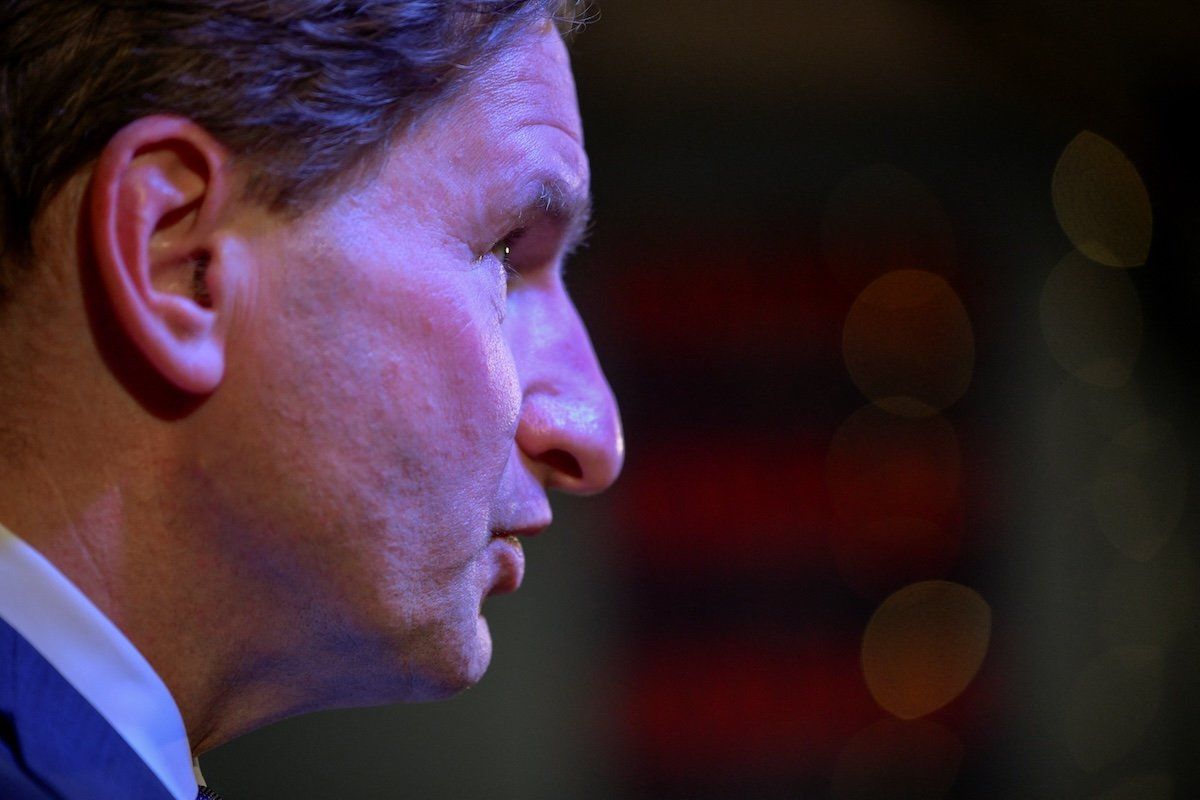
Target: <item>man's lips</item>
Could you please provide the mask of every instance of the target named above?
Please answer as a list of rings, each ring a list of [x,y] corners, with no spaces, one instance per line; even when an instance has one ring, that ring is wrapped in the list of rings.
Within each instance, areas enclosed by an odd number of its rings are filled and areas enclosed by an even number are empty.
[[[524,554],[519,539],[512,535],[494,535],[489,545],[489,549],[496,557],[496,572],[491,586],[488,590],[486,596],[515,592],[522,582],[524,570]]]
[[[492,530],[492,534],[493,538],[522,537],[528,537],[535,536],[543,531],[549,525],[549,521],[514,527],[501,528]]]
[[[489,548],[495,554],[497,561],[497,574],[486,596],[516,592],[522,582],[525,565],[524,553],[519,537],[535,535],[543,530],[548,524],[540,522],[507,529],[493,530]]]

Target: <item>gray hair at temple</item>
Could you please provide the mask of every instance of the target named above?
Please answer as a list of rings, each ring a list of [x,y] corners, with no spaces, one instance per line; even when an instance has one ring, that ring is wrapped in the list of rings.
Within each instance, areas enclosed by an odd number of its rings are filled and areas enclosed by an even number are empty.
[[[405,124],[447,95],[523,26],[553,19],[565,33],[580,21],[577,0],[0,0],[0,303],[7,299],[34,256],[33,225],[45,203],[80,169],[92,162],[121,127],[151,114],[175,114],[190,118],[217,138],[248,171],[247,192],[253,200],[281,213],[300,214],[344,189],[373,165]]]

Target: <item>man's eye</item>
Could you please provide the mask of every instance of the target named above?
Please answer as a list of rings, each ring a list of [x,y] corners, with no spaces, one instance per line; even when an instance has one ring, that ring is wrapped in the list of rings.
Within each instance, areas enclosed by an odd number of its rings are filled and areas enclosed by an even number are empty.
[[[510,282],[520,275],[513,262],[513,247],[522,234],[523,230],[517,230],[500,240],[491,248],[490,253],[502,264],[507,278]]]
[[[496,243],[491,250],[491,254],[497,258],[505,267],[507,270],[511,269],[511,242],[508,237]]]

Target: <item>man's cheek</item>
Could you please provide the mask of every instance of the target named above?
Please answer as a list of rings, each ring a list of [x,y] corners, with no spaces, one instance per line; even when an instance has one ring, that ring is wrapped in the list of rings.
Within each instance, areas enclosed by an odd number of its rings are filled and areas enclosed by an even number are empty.
[[[512,439],[515,435],[522,402],[522,391],[520,378],[512,351],[504,337],[497,335],[491,344],[488,362],[489,366],[489,394],[494,400],[493,407],[498,417],[498,428],[505,432],[505,439]]]
[[[471,286],[459,296],[458,301],[446,304],[442,311],[442,319],[434,335],[442,338],[441,352],[444,360],[437,368],[448,372],[454,399],[460,404],[458,417],[466,425],[472,425],[484,439],[510,441],[515,433],[521,402],[521,384],[517,366],[501,325],[492,312],[493,300],[488,295],[487,287]]]

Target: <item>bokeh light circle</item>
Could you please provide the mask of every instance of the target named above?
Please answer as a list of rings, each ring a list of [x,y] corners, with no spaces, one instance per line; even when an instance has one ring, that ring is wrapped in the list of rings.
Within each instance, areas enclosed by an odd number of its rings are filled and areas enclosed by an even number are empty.
[[[912,418],[897,417],[873,405],[866,405],[850,416],[835,433],[829,447],[828,476],[834,513],[846,525],[888,517],[913,517],[934,520],[942,519],[955,507],[960,482],[961,456],[958,439],[952,426],[942,417]]]
[[[925,416],[944,409],[963,396],[970,384],[974,363],[974,338],[969,316],[955,291],[941,277],[922,270],[900,270],[887,273],[864,289],[848,312],[843,333],[843,354],[849,375],[865,396],[887,411],[904,416]]]
[[[1130,384],[1117,389],[1100,388],[1068,376],[1062,383],[1052,399],[1046,415],[1040,437],[1048,464],[1062,478],[1076,481],[1093,474],[1114,437],[1122,431],[1144,420],[1146,416],[1145,404],[1135,386]]]
[[[843,286],[855,293],[886,272],[904,269],[921,269],[947,276],[953,273],[956,259],[954,239],[949,219],[939,202],[919,180],[904,170],[888,165],[874,165],[857,170],[842,180],[831,195],[822,221],[821,242],[827,268]]]
[[[954,733],[931,720],[902,720],[888,718],[872,724],[854,736],[842,750],[835,764],[831,780],[830,795],[834,800],[875,800],[886,797],[890,800],[936,800],[946,796],[952,787],[962,760],[964,746]]]
[[[1094,385],[1113,388],[1121,386],[1128,381],[1141,347],[1143,332],[1142,309],[1135,287],[1126,273],[1094,264],[1073,251],[1059,262],[1047,279],[1040,299],[1040,316],[1043,333],[1051,353],[1063,368],[1078,378]]]
[[[864,676],[870,692],[880,706],[901,719],[913,719],[931,713],[951,702],[963,692],[979,670],[987,653],[991,630],[991,608],[980,595],[968,587],[948,581],[935,580],[912,584],[889,596],[874,613],[863,636],[861,657]]]
[[[1172,426],[1164,420],[1145,418],[1123,429],[1112,439],[1101,458],[1092,495],[1093,510],[1100,528],[1114,545],[1127,555],[1139,561],[1147,561],[1157,553],[1180,522],[1186,506],[1188,474],[1185,456]]]
[[[1131,267],[1146,263],[1152,232],[1152,209],[1146,188],[1135,166],[1113,143],[1090,131],[1084,131],[1068,144],[1058,161],[1052,179],[1053,203],[1060,225],[1076,249],[1094,261],[1114,267]]]
[[[1099,631],[1112,646],[1126,648],[1123,652],[1163,653],[1194,621],[1196,612],[1197,576],[1193,560],[1182,542],[1174,542],[1148,564],[1122,558],[1099,580],[1096,603]]]
[[[1067,747],[1079,765],[1089,771],[1096,771],[1120,759],[1138,743],[1156,716],[1162,693],[1161,665],[1144,650],[1111,650],[1096,658],[1083,669],[1066,693],[1062,721],[1062,737]]]
[[[906,584],[921,580],[945,577],[951,572],[961,549],[962,535],[961,524],[953,520],[935,522],[927,518],[908,516],[882,516],[877,518],[860,519],[853,524],[834,526],[831,530],[830,548],[840,575],[851,588],[865,598],[877,599]]]

